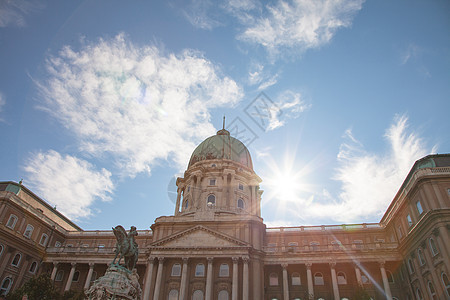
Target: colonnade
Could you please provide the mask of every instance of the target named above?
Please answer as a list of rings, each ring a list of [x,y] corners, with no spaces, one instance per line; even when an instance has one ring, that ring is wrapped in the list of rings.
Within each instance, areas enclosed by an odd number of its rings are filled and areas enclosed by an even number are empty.
[[[72,261],[70,272],[64,288],[64,291],[70,291],[73,280],[74,275],[76,271],[76,269],[77,263],[73,262]],[[93,263],[88,263],[89,267],[89,269],[84,285],[84,290],[88,289],[90,285],[92,278],[95,264]],[[53,267],[51,275],[51,280],[53,281],[55,280],[58,269],[60,263],[56,262],[53,262]]]
[[[146,271],[144,279],[143,296],[143,300],[156,300],[160,299],[164,284],[163,283],[163,271],[166,266],[165,265],[166,257],[149,257],[147,263]],[[231,300],[239,300],[239,294],[238,268],[239,260],[242,260],[243,265],[242,288],[242,300],[249,300],[249,256],[243,256],[241,257],[232,257],[232,277]],[[189,279],[188,272],[190,258],[186,257],[182,257],[182,265],[180,285],[179,296],[178,300],[185,300],[190,299],[188,292]],[[204,293],[205,295],[205,300],[213,300],[213,280],[214,276],[213,271],[214,257],[207,257],[206,285]],[[154,285],[153,291],[151,290],[153,281]],[[156,280],[154,278],[156,272]],[[154,263],[156,259],[157,264]]]
[[[336,263],[334,262],[329,263],[331,276],[332,287],[334,298],[336,300],[340,300],[340,294],[337,276],[336,273]],[[387,300],[392,300],[392,296],[386,271],[384,266],[386,262],[379,262],[380,271],[383,284],[384,293]],[[281,263],[282,270],[282,274],[283,296],[283,300],[289,300],[289,280],[288,273],[287,269],[288,265],[287,263]],[[305,266],[306,266],[307,282],[308,294],[314,299],[314,287],[312,271],[312,263],[306,263]],[[361,273],[361,269],[360,264],[355,263],[354,266],[356,276],[358,285],[362,286],[363,285]]]

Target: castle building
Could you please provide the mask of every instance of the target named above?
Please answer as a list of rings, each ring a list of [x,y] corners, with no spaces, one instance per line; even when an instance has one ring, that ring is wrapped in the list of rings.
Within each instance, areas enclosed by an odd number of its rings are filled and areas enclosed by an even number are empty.
[[[201,143],[193,153],[183,177],[176,180],[177,198],[173,215],[157,217],[150,230],[140,230],[136,238],[140,251],[137,267],[144,300],[243,300],[354,299],[364,292],[374,299],[450,299],[450,155],[429,155],[416,162],[379,223],[266,228],[261,215],[261,178],[254,172],[250,153],[243,143],[232,137],[227,130],[223,129]],[[19,287],[31,277],[47,271],[60,291],[86,289],[97,278],[103,275],[114,256],[115,238],[112,231],[85,231],[50,206],[22,184],[13,182],[0,182],[0,294],[5,294]]]

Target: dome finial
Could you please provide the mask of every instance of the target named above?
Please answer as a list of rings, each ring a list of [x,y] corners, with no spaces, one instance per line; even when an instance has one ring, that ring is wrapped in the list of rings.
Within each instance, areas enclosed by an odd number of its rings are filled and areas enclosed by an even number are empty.
[[[225,129],[225,114],[223,117],[223,128],[217,132],[217,135],[228,135],[229,137],[230,133],[230,132]]]

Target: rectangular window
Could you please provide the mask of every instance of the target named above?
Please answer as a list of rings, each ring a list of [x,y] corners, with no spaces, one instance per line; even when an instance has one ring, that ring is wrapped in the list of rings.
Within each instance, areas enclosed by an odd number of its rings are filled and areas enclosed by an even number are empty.
[[[353,243],[355,245],[355,249],[363,249],[363,241],[361,240],[354,240]]]
[[[11,214],[6,225],[8,228],[13,229],[14,229],[15,226],[18,219],[16,215]]]
[[[42,246],[46,246],[48,238],[47,234],[43,233],[45,234],[42,234],[39,244]]]
[[[420,201],[417,201],[416,204],[417,210],[420,216],[423,212],[423,209],[421,204]]]
[[[244,189],[243,184],[239,183],[238,188],[240,189],[238,190],[243,190]]]
[[[406,218],[407,218],[408,226],[412,226],[413,224],[412,220],[410,215],[408,214]]]
[[[276,252],[277,250],[277,243],[269,243],[268,246],[267,251],[270,252]]]
[[[210,185],[212,186],[216,185],[216,179],[210,179]]]

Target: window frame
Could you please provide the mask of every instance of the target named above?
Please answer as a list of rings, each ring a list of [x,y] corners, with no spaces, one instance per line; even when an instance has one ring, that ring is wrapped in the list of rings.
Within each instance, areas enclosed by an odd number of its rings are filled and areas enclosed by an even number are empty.
[[[60,282],[58,281],[63,281],[64,277],[64,270],[58,270],[55,275],[55,283],[56,281]]]
[[[195,271],[195,277],[204,277],[205,275],[205,264],[201,263],[197,263],[199,264],[196,264]],[[200,273],[200,267],[202,268],[202,269]]]
[[[273,272],[269,274],[269,286],[279,286],[279,277],[277,273],[275,272]]]
[[[34,260],[31,264],[29,269],[28,270],[29,273],[35,274],[37,270],[37,262],[35,261]],[[34,265],[34,269],[33,267]]]
[[[441,276],[441,282],[447,295],[447,297],[450,297],[450,282],[448,277],[446,273],[444,272],[442,272],[440,278]],[[444,277],[445,276],[447,282],[445,282]]]
[[[209,194],[206,201],[207,206],[209,206],[209,203],[211,203],[211,206],[216,206],[216,198],[215,194]],[[210,197],[213,197],[214,202],[210,202]]]
[[[180,263],[175,263],[172,265],[171,272],[171,276],[173,277],[177,277],[181,276],[181,274],[182,268]],[[178,268],[178,272],[174,272],[177,271]]]
[[[72,282],[78,282],[80,278],[80,271],[76,270],[74,273],[72,280]]]
[[[31,239],[33,231],[34,231],[34,226],[30,224],[27,224],[26,228],[23,234],[23,236],[29,239]]]
[[[17,224],[18,218],[15,214],[10,214],[10,215],[6,224],[6,227],[12,230],[14,229],[16,224]],[[10,223],[11,219],[12,221],[13,220],[11,225]]]
[[[8,294],[12,286],[13,282],[13,278],[10,276],[6,276],[2,281],[2,282],[0,286],[0,295],[2,295],[3,296]],[[6,280],[9,280],[9,283],[7,287],[5,288],[3,287],[5,283]]]
[[[301,278],[300,273],[296,272],[293,272],[291,275],[291,285],[294,286],[301,286]],[[293,279],[297,279],[298,277],[298,283],[293,281],[295,280]]]
[[[417,199],[416,204],[416,208],[419,215],[419,216],[423,214],[424,210],[422,205],[419,199],[418,201]]]
[[[407,266],[408,264],[408,268],[409,274],[414,274],[415,272],[415,270],[412,259],[410,257],[408,260]]]
[[[314,285],[321,286],[325,285],[324,277],[322,273],[320,272],[316,272],[313,277],[314,281]]]
[[[337,271],[336,277],[338,285],[347,285],[348,283],[345,272],[341,271],[339,271],[338,273]],[[343,277],[344,278],[344,282],[341,283],[339,280],[340,274],[344,275],[340,277]]]
[[[39,245],[43,246],[44,248],[47,245],[49,237],[48,236],[46,233],[42,233],[39,243]],[[43,238],[45,237],[45,239],[43,242]]]
[[[406,218],[408,226],[410,227],[413,226],[413,222],[410,214],[407,214]]]
[[[209,185],[212,186],[216,186],[216,179],[214,178],[210,178],[209,181]]]
[[[431,281],[428,281],[427,285],[427,289],[432,300],[437,299],[436,296],[437,298],[436,288],[435,290],[434,286]]]
[[[21,263],[22,255],[21,253],[16,253],[13,258],[11,262],[11,266],[15,267],[19,267],[20,263]],[[17,256],[18,258],[18,259],[16,263],[15,264],[16,258]]]
[[[219,267],[219,277],[229,277],[230,275],[229,269],[230,269],[228,264],[226,263],[222,263]]]
[[[245,203],[243,199],[241,198],[240,197],[237,201],[237,208],[240,209],[244,209],[245,207]],[[242,203],[242,207],[241,208],[240,203]]]
[[[439,254],[439,250],[437,246],[435,241],[434,241],[433,237],[430,237],[429,240],[429,244],[432,256],[434,257]]]
[[[244,185],[242,183],[238,183],[238,189],[242,191],[244,190]]]
[[[424,266],[426,263],[426,261],[424,257],[422,249],[419,248],[417,251],[417,254],[420,266]]]

